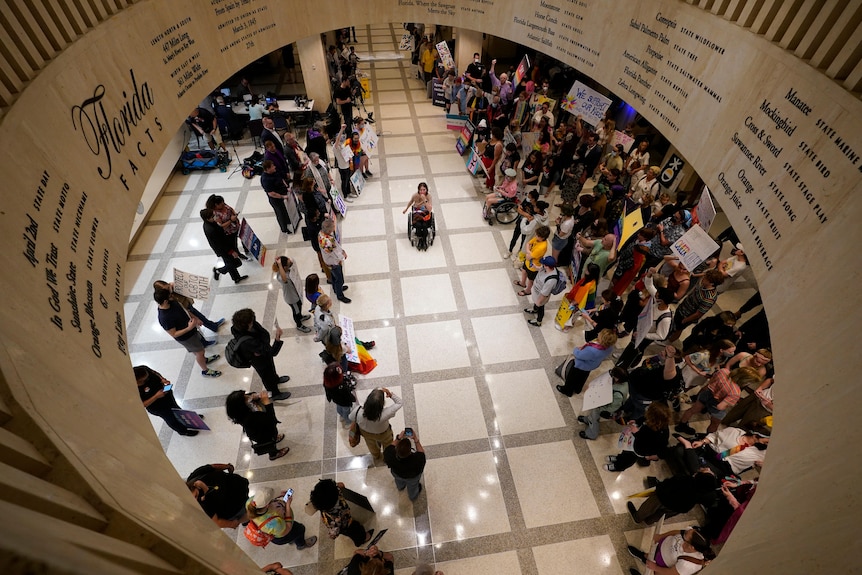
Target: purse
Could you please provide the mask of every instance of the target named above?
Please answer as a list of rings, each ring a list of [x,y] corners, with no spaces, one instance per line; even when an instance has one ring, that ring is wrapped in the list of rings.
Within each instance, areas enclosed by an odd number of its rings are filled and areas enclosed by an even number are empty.
[[[349,431],[348,439],[350,447],[355,447],[359,444],[361,436],[361,430],[358,424],[356,418],[351,424]],[[356,409],[355,416],[358,420],[358,411],[363,408],[361,406]]]

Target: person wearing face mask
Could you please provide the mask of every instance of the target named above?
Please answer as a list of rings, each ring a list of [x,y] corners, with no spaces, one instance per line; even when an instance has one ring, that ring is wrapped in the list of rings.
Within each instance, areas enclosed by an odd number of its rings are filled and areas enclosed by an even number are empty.
[[[614,169],[621,171],[623,166],[623,160],[622,158],[623,148],[622,144],[617,144],[609,153],[604,156],[599,166],[599,171],[606,176]]]
[[[481,84],[483,73],[485,68],[481,62],[480,54],[478,52],[473,55],[473,62],[466,67],[465,75],[470,82],[477,85]]]

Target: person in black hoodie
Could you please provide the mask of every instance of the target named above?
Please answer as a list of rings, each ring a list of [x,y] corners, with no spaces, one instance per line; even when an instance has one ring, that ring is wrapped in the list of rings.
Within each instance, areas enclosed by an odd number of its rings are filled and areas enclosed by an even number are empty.
[[[350,414],[353,406],[356,401],[356,397],[354,391],[356,384],[355,379],[348,373],[346,376],[340,364],[332,361],[325,369],[323,376],[323,382],[325,394],[327,401],[335,403],[337,413],[340,416],[345,427],[351,425]]]
[[[290,397],[290,392],[280,392],[277,385],[290,381],[290,376],[279,376],[275,367],[274,358],[280,351],[283,345],[281,338],[282,328],[276,328],[274,342],[270,345],[270,333],[257,322],[254,311],[248,308],[244,308],[235,312],[232,318],[231,334],[239,341],[238,353],[242,358],[249,362],[260,377],[264,386],[271,394],[271,400],[281,400]]]
[[[229,274],[236,284],[248,278],[247,274],[241,277],[238,271],[238,266],[242,264],[234,247],[232,238],[224,232],[221,226],[216,223],[213,209],[205,208],[200,211],[200,215],[203,221],[203,230],[207,240],[211,248],[218,257],[222,258],[224,264],[221,268],[213,267],[214,279],[218,281],[220,274]]]

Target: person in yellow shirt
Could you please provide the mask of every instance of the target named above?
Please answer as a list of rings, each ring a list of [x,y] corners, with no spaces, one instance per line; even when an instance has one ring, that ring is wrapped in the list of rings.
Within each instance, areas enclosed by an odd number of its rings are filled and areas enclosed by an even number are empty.
[[[427,83],[431,81],[434,74],[434,66],[436,58],[436,50],[430,42],[427,42],[420,59],[420,63],[422,70],[424,82]]]
[[[520,280],[514,280],[514,285],[524,288],[518,292],[518,296],[527,296],[531,294],[533,283],[538,273],[542,268],[541,260],[544,256],[548,247],[548,238],[550,235],[550,227],[543,225],[537,228],[534,237],[529,241],[524,249],[524,267],[521,274]]]

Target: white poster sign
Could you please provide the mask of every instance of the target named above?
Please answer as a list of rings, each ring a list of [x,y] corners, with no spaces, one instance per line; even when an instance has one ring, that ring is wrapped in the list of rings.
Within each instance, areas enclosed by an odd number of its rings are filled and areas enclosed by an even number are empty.
[[[362,149],[367,155],[371,156],[375,154],[378,146],[378,136],[372,127],[367,126],[362,129],[360,136],[360,142],[362,146]]]
[[[678,240],[671,245],[671,252],[678,257],[688,270],[693,270],[710,256],[718,250],[720,246],[713,240],[703,228],[698,225],[691,228]]]
[[[703,191],[697,206],[696,211],[699,225],[704,231],[708,232],[716,216],[716,209],[708,188],[704,187]]]
[[[634,138],[620,131],[616,130],[615,131],[610,141],[611,146],[614,147],[618,144],[622,145],[624,151],[628,152],[631,148],[634,142]]]
[[[206,276],[201,276],[182,271],[174,268],[174,292],[195,299],[204,300],[208,299],[210,288],[210,278]]]
[[[594,126],[602,119],[611,103],[611,100],[605,96],[586,86],[577,80],[564,98],[562,104],[562,108],[574,115],[580,115],[584,121]]]
[[[359,364],[359,359],[356,348],[354,327],[352,319],[340,314],[340,325],[342,329],[342,338],[341,340],[345,350],[348,361]]]
[[[582,408],[584,412],[592,409],[610,404],[613,396],[612,381],[610,374],[606,372],[589,382],[588,389],[584,392]]]
[[[455,68],[455,64],[454,60],[451,55],[448,45],[446,41],[442,41],[435,46],[440,56],[441,61],[443,65],[447,70]]]

